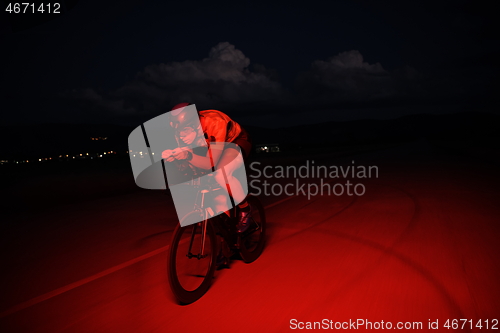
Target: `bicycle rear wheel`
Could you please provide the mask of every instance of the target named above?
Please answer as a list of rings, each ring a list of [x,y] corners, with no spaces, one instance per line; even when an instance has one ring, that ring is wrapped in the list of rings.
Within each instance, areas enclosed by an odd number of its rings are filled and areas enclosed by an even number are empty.
[[[216,234],[212,225],[211,221],[207,221],[205,243],[202,249],[203,222],[196,223],[181,227],[180,224],[175,228],[169,253],[168,268],[169,282],[172,292],[181,304],[188,304],[197,300],[203,296],[209,288],[212,282],[216,266],[217,248]],[[188,214],[182,219],[182,223],[191,221],[200,221],[201,212],[193,212]]]
[[[241,257],[245,263],[250,263],[256,260],[262,252],[264,247],[266,226],[265,211],[259,199],[254,196],[248,196],[247,200],[252,208],[251,224],[248,230],[243,233],[240,237],[239,248]]]

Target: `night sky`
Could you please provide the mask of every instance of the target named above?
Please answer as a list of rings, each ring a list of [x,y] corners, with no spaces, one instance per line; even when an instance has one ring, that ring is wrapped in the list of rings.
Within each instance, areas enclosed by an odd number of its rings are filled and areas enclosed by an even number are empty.
[[[462,1],[332,1],[278,2],[94,1],[80,1],[64,15],[32,28],[18,31],[14,22],[2,9],[1,24],[2,65],[0,80],[2,124],[39,123],[108,123],[134,125],[170,110],[173,105],[186,101],[196,104],[199,109],[218,109],[245,124],[273,127],[338,120],[373,118],[392,118],[407,114],[476,111],[497,112],[498,105],[500,49],[494,2]]]

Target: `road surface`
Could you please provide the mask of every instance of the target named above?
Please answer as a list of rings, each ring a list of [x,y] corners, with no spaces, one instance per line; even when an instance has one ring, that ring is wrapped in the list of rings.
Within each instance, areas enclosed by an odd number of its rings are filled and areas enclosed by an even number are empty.
[[[162,192],[140,190],[82,202],[53,205],[54,209],[30,210],[12,216],[2,238],[2,262],[0,324],[0,332],[259,332],[286,331],[320,322],[323,328],[361,320],[394,329],[400,323],[415,330],[428,330],[429,322],[437,322],[442,331],[447,319],[471,319],[474,327],[467,321],[463,331],[485,331],[486,319],[490,327],[500,316],[500,218],[498,165],[441,150],[424,141],[380,151],[335,159],[324,156],[316,160],[326,165],[349,165],[353,159],[357,165],[378,165],[378,178],[355,180],[365,185],[366,193],[361,196],[298,196],[261,197],[267,207],[268,231],[267,245],[261,257],[251,265],[233,260],[230,268],[217,271],[212,287],[199,301],[187,306],[178,306],[169,290],[166,271],[166,258],[171,235],[177,220],[170,198]],[[482,319],[482,330],[474,326]]]

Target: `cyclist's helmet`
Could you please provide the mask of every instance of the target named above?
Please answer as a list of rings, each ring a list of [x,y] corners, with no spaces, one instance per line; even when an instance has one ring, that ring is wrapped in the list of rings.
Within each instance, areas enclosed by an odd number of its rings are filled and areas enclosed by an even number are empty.
[[[180,130],[186,127],[192,127],[197,123],[194,121],[199,121],[199,117],[197,112],[187,112],[187,107],[191,104],[187,103],[179,103],[173,107],[170,113],[170,126],[175,129]]]

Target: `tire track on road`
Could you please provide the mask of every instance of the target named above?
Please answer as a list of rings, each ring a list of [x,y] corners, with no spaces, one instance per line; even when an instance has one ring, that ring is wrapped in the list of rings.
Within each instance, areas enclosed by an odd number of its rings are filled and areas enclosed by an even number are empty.
[[[167,245],[118,265],[112,267],[103,271],[54,290],[28,300],[10,308],[0,313],[0,319],[30,307],[74,289],[98,279],[128,267],[139,262],[150,258],[154,256],[167,251],[171,245]],[[264,207],[266,209],[276,206],[295,197],[294,195],[280,200],[279,200]],[[173,229],[159,233],[167,233],[173,231]],[[149,236],[152,237],[157,236],[157,234]],[[146,240],[142,239],[140,240],[144,241]]]
[[[337,237],[359,243],[382,252],[383,255],[372,268],[368,271],[365,271],[357,277],[349,282],[348,285],[341,288],[340,292],[345,292],[350,288],[358,284],[361,280],[367,276],[370,271],[375,270],[384,259],[389,256],[397,259],[414,270],[434,287],[443,298],[448,305],[448,308],[458,316],[457,318],[465,318],[462,310],[441,281],[433,275],[433,273],[422,265],[409,257],[395,250],[395,246],[401,243],[414,229],[421,214],[422,209],[416,197],[410,193],[400,188],[390,185],[385,186],[396,189],[409,197],[412,201],[415,208],[409,223],[403,231],[391,245],[386,246],[371,240],[338,231],[333,231],[323,230],[322,233],[327,232]],[[357,197],[354,197],[352,201],[339,211],[316,223],[310,226],[283,238],[276,242],[277,243],[293,237],[303,232],[316,227],[330,220],[353,206],[356,201]],[[331,298],[339,295],[338,294],[325,297],[326,303],[331,302]],[[467,331],[471,331],[469,328]]]

